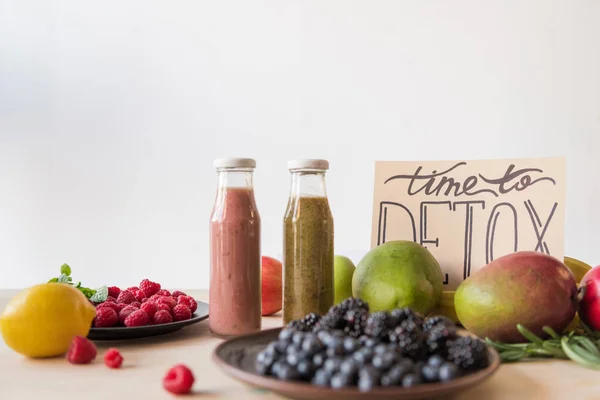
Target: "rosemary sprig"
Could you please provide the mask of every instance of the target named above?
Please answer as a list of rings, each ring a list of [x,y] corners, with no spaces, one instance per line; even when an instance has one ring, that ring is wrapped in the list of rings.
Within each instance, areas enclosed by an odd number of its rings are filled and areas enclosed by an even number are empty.
[[[544,325],[543,330],[550,338],[545,340],[536,335],[522,325],[518,323],[517,328],[520,334],[530,342],[524,343],[510,344],[494,341],[488,338],[485,339],[487,344],[495,348],[499,353],[503,362],[516,362],[524,359],[551,358],[569,359],[587,368],[600,370],[600,338],[597,332],[594,332],[583,324],[583,334],[572,332],[565,336],[561,336],[550,327]]]

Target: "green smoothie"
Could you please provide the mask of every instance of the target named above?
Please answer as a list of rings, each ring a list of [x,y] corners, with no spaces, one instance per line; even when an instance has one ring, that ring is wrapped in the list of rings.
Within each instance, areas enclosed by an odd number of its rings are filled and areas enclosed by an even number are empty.
[[[292,196],[289,201],[284,220],[284,297],[283,320],[285,325],[293,320],[303,318],[306,314],[314,312],[323,316],[333,304],[334,292],[333,268],[334,264],[334,231],[333,220],[327,197]]]

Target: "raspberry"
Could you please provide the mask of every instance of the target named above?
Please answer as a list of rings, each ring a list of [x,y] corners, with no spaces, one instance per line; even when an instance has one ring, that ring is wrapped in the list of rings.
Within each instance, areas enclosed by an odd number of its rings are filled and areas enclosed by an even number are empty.
[[[158,310],[157,306],[155,304],[146,302],[148,303],[143,303],[140,308],[142,310],[146,312],[150,319],[151,320],[153,319],[154,315]]]
[[[159,290],[156,294],[163,296],[169,296],[170,298],[171,294],[170,291],[169,291],[165,289],[161,289],[163,290]]]
[[[172,308],[177,305],[177,304],[176,300],[171,297],[165,296],[163,296],[156,300],[156,304],[166,304],[171,308]]]
[[[96,309],[96,316],[94,320],[94,327],[110,327],[115,326],[119,323],[119,318],[115,310],[107,306]],[[113,303],[107,303],[110,304],[115,304]]]
[[[108,296],[115,298],[117,298],[119,295],[121,291],[120,288],[119,288],[115,286],[112,286],[108,288]]]
[[[154,325],[169,323],[173,321],[173,319],[169,311],[163,310],[159,310],[154,314],[153,321]]]
[[[117,299],[117,303],[122,303],[129,304],[136,301],[136,299],[134,295],[131,291],[127,290],[123,290],[119,295]]]
[[[140,310],[136,310],[127,316],[124,322],[125,326],[129,327],[144,326],[149,324],[149,318],[145,311]]]
[[[123,361],[123,358],[120,353],[116,348],[109,348],[106,352],[104,356],[104,364],[110,368],[120,368],[121,365]]]
[[[155,295],[150,296],[148,300],[151,301],[155,302],[157,300],[162,297],[162,296],[158,294],[153,294]]]
[[[155,304],[157,308],[157,311],[165,311],[171,315],[172,317],[172,313],[171,308],[168,304],[162,303],[152,303],[150,304]]]
[[[190,319],[192,314],[190,309],[186,306],[181,304],[174,306],[173,310],[174,321],[181,321]]]
[[[182,304],[186,306],[191,310],[192,314],[196,311],[197,307],[197,302],[190,296],[182,295],[177,298],[177,304]]]
[[[184,394],[189,393],[193,384],[195,379],[193,374],[189,368],[182,364],[178,364],[169,369],[163,379],[163,385],[164,389],[171,393],[176,394]]]
[[[96,307],[96,311],[97,310],[104,308],[108,308],[112,309],[118,314],[121,310],[120,305],[116,303],[110,302],[103,302],[105,303],[101,303]]]
[[[105,301],[105,302],[109,302],[116,303],[116,298],[111,296],[108,296]]]
[[[136,286],[132,286],[132,287],[127,288],[127,290],[132,292],[137,291],[140,289]]]
[[[138,291],[134,291],[133,293],[135,297],[138,302],[141,302],[142,299],[146,297],[144,292],[141,290],[136,290]]]
[[[145,297],[150,297],[155,294],[161,290],[161,286],[159,283],[153,282],[147,279],[145,279],[140,282],[140,286],[141,292],[142,290],[145,295]]]
[[[97,355],[97,351],[94,343],[87,339],[81,336],[75,336],[72,341],[67,353],[66,357],[69,362],[73,364],[87,364],[93,361]]]
[[[126,306],[120,311],[119,316],[119,322],[122,324],[124,324],[127,317],[132,313],[139,310],[137,308],[130,306]]]
[[[176,290],[178,291],[174,291],[171,295],[172,297],[177,298],[180,296],[186,296],[186,293]]]
[[[143,304],[146,303],[149,299],[145,297],[141,300],[142,305]]]
[[[137,301],[130,304],[130,305],[139,309],[141,307],[141,303]]]
[[[121,303],[113,303],[111,304],[116,304],[116,307],[119,308],[114,310],[118,312],[116,313],[120,313],[124,308],[128,306],[127,304]]]

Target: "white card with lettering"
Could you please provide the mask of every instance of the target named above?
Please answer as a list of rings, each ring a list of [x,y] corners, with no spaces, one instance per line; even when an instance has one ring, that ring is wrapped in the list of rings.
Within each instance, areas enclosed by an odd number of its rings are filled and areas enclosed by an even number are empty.
[[[394,240],[413,240],[428,248],[440,263],[444,278],[444,290],[453,290],[472,273],[498,257],[517,251],[528,250],[541,252],[562,259],[564,254],[565,178],[565,158],[540,158],[536,159],[407,162],[395,161],[376,161],[371,247]]]

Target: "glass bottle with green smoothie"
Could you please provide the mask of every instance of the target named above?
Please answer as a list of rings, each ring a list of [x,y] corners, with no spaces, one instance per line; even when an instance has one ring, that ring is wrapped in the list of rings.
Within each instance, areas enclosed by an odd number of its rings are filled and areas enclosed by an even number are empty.
[[[291,174],[291,188],[284,220],[284,289],[283,320],[284,324],[313,312],[324,315],[333,304],[334,294],[333,269],[334,263],[334,224],[326,193],[325,174],[329,166],[328,160],[293,160],[287,164]]]

